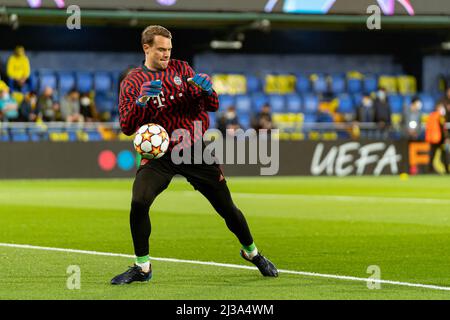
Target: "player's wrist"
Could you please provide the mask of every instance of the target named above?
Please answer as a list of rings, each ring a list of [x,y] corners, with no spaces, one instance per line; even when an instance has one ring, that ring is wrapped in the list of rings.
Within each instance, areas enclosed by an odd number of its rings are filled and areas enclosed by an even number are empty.
[[[150,97],[143,96],[139,97],[136,101],[136,105],[140,107],[144,107],[146,106],[149,99],[149,98]]]

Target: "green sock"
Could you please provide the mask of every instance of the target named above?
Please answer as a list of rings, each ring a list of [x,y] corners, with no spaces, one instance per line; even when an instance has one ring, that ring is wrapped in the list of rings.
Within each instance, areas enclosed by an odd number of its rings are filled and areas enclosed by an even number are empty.
[[[140,264],[148,262],[150,260],[149,255],[145,255],[147,256],[136,257],[136,258],[135,262],[137,263],[141,263]]]
[[[254,242],[251,245],[247,246],[243,246],[243,248],[246,252],[246,253],[250,254],[256,247],[255,243]]]

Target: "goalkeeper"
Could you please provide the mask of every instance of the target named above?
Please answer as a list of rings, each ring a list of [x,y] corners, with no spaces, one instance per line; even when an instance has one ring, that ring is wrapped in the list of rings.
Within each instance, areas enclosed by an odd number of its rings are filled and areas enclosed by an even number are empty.
[[[133,135],[140,126],[152,122],[162,125],[170,135],[176,129],[189,130],[192,141],[181,141],[184,148],[191,147],[193,143],[200,141],[209,124],[208,111],[215,112],[219,108],[217,95],[213,89],[209,76],[205,74],[198,74],[184,61],[170,59],[172,46],[170,32],[162,26],[149,26],[143,31],[141,42],[145,55],[145,60],[141,66],[131,71],[121,83],[119,105],[120,123],[122,131],[128,135]],[[133,184],[130,218],[130,225],[136,259],[134,265],[111,280],[112,284],[116,285],[147,281],[152,278],[152,269],[149,256],[149,239],[151,232],[149,209],[155,198],[167,188],[173,176],[179,174],[185,177],[195,189],[205,196],[214,208],[224,220],[230,231],[235,234],[242,246],[240,253],[244,259],[254,264],[264,276],[277,277],[278,272],[274,265],[257,250],[245,218],[233,202],[225,179],[219,166],[215,164],[175,164],[171,161],[170,150],[175,146],[172,141],[168,152],[158,160],[142,160]],[[193,123],[199,120],[202,124],[201,133]]]

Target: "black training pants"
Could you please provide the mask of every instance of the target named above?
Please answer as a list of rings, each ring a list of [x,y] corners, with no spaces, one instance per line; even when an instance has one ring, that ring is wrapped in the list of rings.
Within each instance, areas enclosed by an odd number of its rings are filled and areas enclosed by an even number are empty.
[[[137,172],[133,186],[130,219],[130,224],[135,253],[136,256],[144,256],[149,254],[149,239],[151,231],[151,226],[149,210],[155,198],[163,191],[167,188],[171,180],[175,174],[179,174],[185,177],[193,187],[205,196],[214,208],[225,221],[227,226],[236,236],[242,245],[248,246],[253,243],[253,239],[248,227],[246,220],[241,211],[234,205],[225,179],[219,166],[214,164],[212,165],[204,164],[185,164],[175,165],[171,159],[170,154],[166,154],[161,158],[156,160],[152,160],[145,164],[140,166]]]

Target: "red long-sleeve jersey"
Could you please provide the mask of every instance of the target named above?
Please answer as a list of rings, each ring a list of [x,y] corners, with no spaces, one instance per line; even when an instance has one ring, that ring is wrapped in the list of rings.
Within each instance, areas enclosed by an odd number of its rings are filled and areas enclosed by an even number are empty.
[[[203,91],[188,83],[186,79],[194,77],[195,71],[191,68],[187,62],[178,60],[171,59],[166,70],[154,72],[150,70],[144,65],[134,69],[125,77],[120,86],[119,111],[119,118],[122,131],[127,135],[132,135],[143,125],[149,123],[155,123],[161,125],[171,135],[174,130],[179,129],[185,129],[189,131],[192,142],[197,141],[201,138],[209,126],[209,120],[208,111],[214,112],[218,110],[219,104],[216,92],[211,95],[206,95]],[[162,92],[158,97],[152,98],[148,101],[146,107],[141,107],[135,104],[139,96],[141,87],[144,82],[152,81],[160,79],[162,83]],[[201,127],[194,128],[194,121],[201,121]],[[170,145],[169,150],[173,149],[173,140]]]

